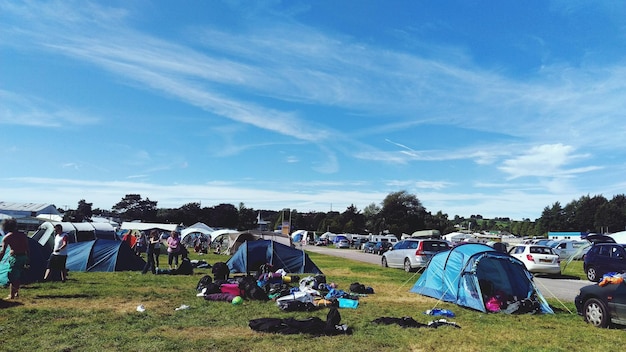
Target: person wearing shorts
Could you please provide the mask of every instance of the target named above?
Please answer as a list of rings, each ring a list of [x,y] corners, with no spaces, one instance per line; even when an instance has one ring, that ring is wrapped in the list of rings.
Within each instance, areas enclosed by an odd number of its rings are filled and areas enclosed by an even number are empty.
[[[61,274],[61,281],[65,282],[67,278],[67,271],[66,267],[67,255],[67,233],[63,232],[63,228],[61,224],[56,224],[55,229],[54,248],[52,253],[49,258],[47,268],[44,277],[44,281],[48,280],[51,271],[59,271]]]
[[[17,221],[14,219],[3,220],[2,227],[4,234],[0,243],[0,261],[4,258],[7,248],[10,248],[8,259],[7,258],[9,264],[8,277],[10,293],[7,299],[13,299],[18,298],[21,282],[25,269],[29,263],[29,248],[27,235],[17,230]]]

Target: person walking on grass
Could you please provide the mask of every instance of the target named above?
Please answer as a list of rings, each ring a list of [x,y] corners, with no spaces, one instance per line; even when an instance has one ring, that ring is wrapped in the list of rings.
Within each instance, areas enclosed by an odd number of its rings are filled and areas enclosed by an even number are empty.
[[[67,255],[67,249],[68,239],[67,233],[63,232],[63,228],[61,224],[56,224],[54,228],[55,228],[55,234],[53,252],[50,256],[48,262],[47,268],[44,277],[44,281],[48,280],[48,278],[52,270],[56,270],[60,271],[61,275],[61,281],[65,282],[67,278],[67,271],[66,267]]]
[[[19,291],[23,274],[24,274],[25,268],[29,263],[29,248],[27,235],[17,230],[17,221],[14,219],[5,219],[2,224],[2,230],[5,235],[4,235],[0,244],[0,260],[3,260],[8,247],[10,247],[9,255],[7,260],[9,264],[8,277],[10,293],[7,299],[14,299],[19,297]]]
[[[154,237],[156,241],[154,245],[154,250],[153,255],[156,269],[158,270],[160,265],[159,264],[159,259],[161,252],[161,248],[162,244],[161,235],[160,235],[158,230],[152,230],[154,233]]]
[[[142,271],[142,274],[146,274],[149,271],[156,275],[155,254],[155,246],[160,242],[158,233],[156,230],[152,230],[148,239],[147,240],[146,254],[147,258],[146,259],[146,263]]]

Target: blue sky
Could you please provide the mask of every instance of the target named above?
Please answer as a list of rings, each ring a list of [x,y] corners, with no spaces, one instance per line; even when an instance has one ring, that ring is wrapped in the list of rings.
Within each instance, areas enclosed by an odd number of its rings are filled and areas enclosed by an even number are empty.
[[[277,1],[0,1],[0,126],[2,133],[0,201],[47,203],[74,208],[82,198],[97,208],[108,209],[132,192],[158,202],[159,207],[176,208],[193,201],[205,206],[227,203],[261,209],[293,208],[302,211],[343,211],[352,204],[361,210],[371,203],[379,204],[389,193],[404,190],[417,196],[428,211],[464,216],[539,218],[544,207],[560,202],[564,205],[585,195],[613,196],[626,193],[626,7],[622,1]]]

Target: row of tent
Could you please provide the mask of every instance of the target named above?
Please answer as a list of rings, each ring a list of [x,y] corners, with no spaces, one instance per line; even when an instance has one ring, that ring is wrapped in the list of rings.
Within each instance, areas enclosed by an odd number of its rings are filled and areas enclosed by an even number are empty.
[[[482,282],[490,282],[493,286],[509,295],[524,299],[535,297],[540,303],[541,311],[545,313],[553,312],[533,282],[532,276],[526,269],[523,263],[509,255],[484,244],[468,243],[434,255],[428,266],[411,289],[412,292],[481,311],[485,311],[485,294]],[[321,270],[312,261],[304,251],[264,238],[263,234],[231,231],[221,234],[229,239],[229,251],[233,252],[227,264],[231,273],[248,273],[258,270],[261,265],[268,263],[289,273],[301,273],[322,274]],[[115,239],[101,238],[82,240],[90,237],[84,234],[88,230],[82,225],[64,223],[64,229],[74,226],[68,247],[68,255],[67,268],[71,271],[134,271],[141,270],[145,264],[144,260],[133,252],[126,242]],[[46,262],[52,250],[51,240],[44,231],[29,238],[29,246],[31,254],[31,268],[24,279],[24,283],[42,280],[46,266]],[[0,267],[0,285],[6,284],[8,265],[6,260],[2,260]],[[103,230],[103,237],[111,235]]]
[[[137,256],[126,241],[121,241],[112,229],[89,227],[84,223],[61,223],[69,238],[68,251],[68,257],[66,266],[69,271],[88,272],[138,271],[143,269],[145,262],[141,257]],[[248,232],[237,232],[231,230],[220,234],[229,241],[228,250],[232,252],[232,256],[228,261],[228,265],[232,273],[243,273],[255,271],[263,264],[269,263],[290,273],[321,273],[320,269],[315,265],[303,251],[282,244],[271,240],[262,239],[265,234],[255,234]],[[22,282],[28,283],[42,280],[46,269],[48,259],[52,251],[54,239],[54,221],[43,224],[35,234],[29,238],[30,268]],[[0,286],[7,285],[8,261],[0,257]],[[5,257],[9,255],[8,250]]]
[[[134,253],[127,243],[122,241],[102,239],[97,239],[81,242],[76,242],[68,244],[68,257],[66,265],[67,269],[71,272],[87,271],[98,272],[127,271],[137,271],[142,269],[146,262]],[[29,238],[30,264],[30,269],[26,271],[26,275],[21,282],[26,283],[36,282],[42,280],[47,266],[47,261],[52,251],[52,246],[42,245],[32,238]],[[8,261],[3,259],[0,265],[0,286],[6,285],[8,281]],[[53,279],[60,279],[60,277],[50,277]],[[9,255],[8,251],[5,256]]]

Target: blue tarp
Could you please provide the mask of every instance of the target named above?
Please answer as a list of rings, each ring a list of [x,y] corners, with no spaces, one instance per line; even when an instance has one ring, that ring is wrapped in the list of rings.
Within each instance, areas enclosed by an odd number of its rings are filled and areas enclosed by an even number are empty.
[[[145,264],[144,260],[133,252],[126,242],[113,240],[98,239],[95,240],[68,244],[68,255],[66,267],[69,271],[92,272],[134,271],[142,270]]]
[[[482,244],[462,244],[447,251],[441,252],[434,256],[411,290],[413,292],[480,311],[486,312],[484,297],[486,293],[482,291],[480,283],[488,282],[494,290],[500,290],[508,295],[524,299],[535,295],[540,303],[542,313],[554,313],[541,294],[536,288],[532,280],[532,276],[526,269],[522,262],[505,253],[499,252],[489,246]]]
[[[282,269],[289,273],[299,273],[322,274],[321,270],[313,263],[304,251],[270,240],[257,240],[255,241],[245,241],[227,262],[229,268],[231,273],[245,273],[257,271],[261,265],[268,263],[273,265],[274,269]]]

